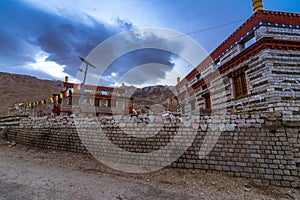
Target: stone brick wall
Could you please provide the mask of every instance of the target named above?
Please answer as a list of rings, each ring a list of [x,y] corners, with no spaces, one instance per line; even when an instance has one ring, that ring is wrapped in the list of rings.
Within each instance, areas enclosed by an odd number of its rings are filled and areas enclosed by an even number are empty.
[[[47,118],[22,116],[4,117],[0,119],[0,138],[31,146],[71,151],[76,152],[89,153],[83,144],[89,145],[89,151],[100,155],[104,153],[99,151],[98,145],[109,148],[108,144],[99,138],[100,131],[104,130],[106,137],[115,145],[127,151],[137,153],[149,153],[157,151],[170,143],[175,136],[180,134],[176,141],[177,146],[185,146],[192,139],[191,144],[179,159],[169,165],[170,167],[222,171],[232,176],[245,177],[274,185],[290,187],[300,187],[299,173],[300,161],[300,152],[299,123],[294,121],[283,121],[281,112],[254,112],[250,114],[239,114],[223,116],[205,116],[198,118],[184,119],[185,123],[173,124],[163,120],[145,120],[123,116],[81,119],[75,123],[73,119],[66,117]],[[157,166],[162,165],[169,160],[172,152],[163,151],[156,157],[160,157],[155,161],[148,159],[146,164]],[[105,155],[111,158],[114,162],[127,163],[132,161],[122,159],[122,155]],[[78,135],[79,131],[86,131],[85,135]],[[134,162],[138,163],[143,161],[137,158]]]
[[[80,141],[80,139],[75,128],[73,120],[66,117],[58,117],[54,118],[42,117],[30,117],[23,115],[15,117],[15,116],[8,117],[4,117],[0,118],[0,137],[6,140],[10,141],[14,141],[21,144],[36,147],[53,149],[70,151],[75,152],[87,153],[87,151]]]

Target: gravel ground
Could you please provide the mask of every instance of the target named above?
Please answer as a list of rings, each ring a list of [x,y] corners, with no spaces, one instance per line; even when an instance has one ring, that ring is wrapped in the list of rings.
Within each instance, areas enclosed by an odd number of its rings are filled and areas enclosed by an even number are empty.
[[[103,165],[89,155],[77,154],[69,152],[57,151],[46,149],[30,148],[26,146],[18,145],[9,145],[7,141],[0,140],[0,199],[113,199],[117,200],[136,199],[170,199],[174,200],[191,199],[300,199],[300,191],[295,189],[274,187],[255,183],[247,179],[230,177],[220,173],[200,170],[192,170],[174,169],[166,168],[159,171],[145,174],[129,174],[113,170]]]

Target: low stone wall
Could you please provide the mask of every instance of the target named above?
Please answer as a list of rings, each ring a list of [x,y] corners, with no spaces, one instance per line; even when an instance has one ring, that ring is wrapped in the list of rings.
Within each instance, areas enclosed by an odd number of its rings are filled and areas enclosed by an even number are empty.
[[[206,117],[190,119],[181,124],[172,124],[158,117],[153,120],[117,116],[113,117],[91,118],[80,119],[75,122],[73,118],[63,117],[50,118],[46,117],[42,118],[23,116],[17,116],[0,118],[0,137],[10,141],[36,147],[56,149],[85,153],[91,152],[102,155],[98,146],[109,149],[108,143],[99,139],[102,130],[113,144],[129,152],[140,153],[150,153],[161,149],[172,141],[176,135],[180,134],[176,141],[176,145],[181,146],[189,145],[186,152],[168,166],[177,168],[200,169],[222,171],[234,176],[249,178],[274,185],[296,188],[300,186],[299,169],[300,159],[299,146],[300,148],[299,123],[282,121],[281,113],[268,113],[244,114],[239,115]],[[163,151],[156,156],[160,158],[154,161],[149,158],[147,165],[162,165],[171,158],[172,152]],[[109,155],[114,162],[133,162],[122,159],[122,155]],[[143,161],[136,159],[137,164]]]
[[[43,117],[43,118],[23,116],[19,116],[15,117],[14,116],[10,117],[4,117],[0,119],[0,137],[6,140],[10,141],[14,141],[21,144],[36,147],[53,149],[84,153],[89,153],[86,149],[82,144],[76,130],[73,120],[67,117],[61,117],[53,118]]]

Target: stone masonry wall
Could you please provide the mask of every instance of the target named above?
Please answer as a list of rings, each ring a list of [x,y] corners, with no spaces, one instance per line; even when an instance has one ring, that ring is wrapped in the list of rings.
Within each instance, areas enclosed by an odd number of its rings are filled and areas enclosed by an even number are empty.
[[[75,152],[87,153],[87,151],[80,141],[80,139],[76,131],[73,121],[66,117],[49,118],[45,117],[29,117],[24,115],[22,116],[18,116],[4,117],[0,118],[0,137],[6,140],[10,141],[14,141],[21,144],[36,147],[53,149],[70,151]]]
[[[294,122],[282,121],[282,114],[278,112],[261,113],[243,114],[224,116],[205,117],[190,119],[185,119],[185,123],[171,124],[167,120],[143,118],[132,118],[125,116],[119,116],[93,119],[89,118],[81,119],[76,125],[73,119],[66,117],[47,118],[22,116],[4,117],[0,119],[0,137],[10,141],[14,141],[24,145],[86,153],[88,152],[84,145],[94,144],[98,141],[97,145],[109,148],[107,143],[96,138],[102,129],[111,142],[124,150],[137,153],[146,153],[153,152],[164,147],[173,139],[176,134],[181,134],[176,144],[180,146],[186,145],[191,136],[195,137],[185,153],[169,166],[177,168],[200,169],[222,171],[232,176],[245,177],[275,185],[289,187],[300,187],[299,173],[300,155],[299,123]],[[171,152],[163,152],[157,155],[162,162],[149,160],[148,165],[161,165],[170,158]],[[115,162],[126,163],[131,161],[122,159],[117,155],[112,158]],[[101,154],[98,147],[91,145],[88,150]],[[151,137],[136,137],[138,134],[152,133]],[[88,130],[86,135],[80,136],[77,131]],[[200,150],[207,153],[201,156]],[[211,143],[214,147],[210,150]],[[137,159],[137,163],[142,162]]]

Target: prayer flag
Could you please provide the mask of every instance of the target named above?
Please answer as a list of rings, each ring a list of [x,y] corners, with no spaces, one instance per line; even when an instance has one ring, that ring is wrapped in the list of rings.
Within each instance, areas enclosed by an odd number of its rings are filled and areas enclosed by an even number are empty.
[[[19,103],[18,106],[21,107],[19,108],[24,107],[24,103]]]

